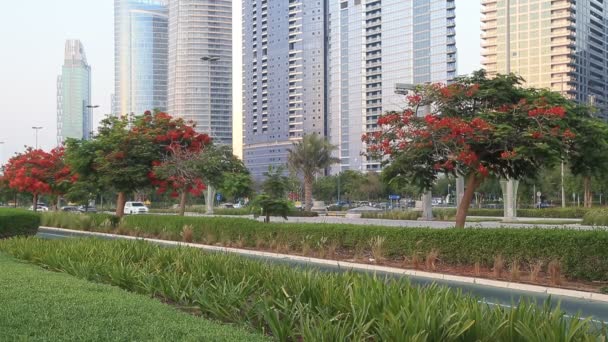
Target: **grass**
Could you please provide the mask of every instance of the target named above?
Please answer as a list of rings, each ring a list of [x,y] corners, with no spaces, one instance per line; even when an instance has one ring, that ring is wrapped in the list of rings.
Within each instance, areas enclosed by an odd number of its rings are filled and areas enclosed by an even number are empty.
[[[390,227],[338,224],[276,223],[267,224],[243,218],[209,217],[186,217],[149,215],[127,216],[112,226],[109,218],[102,219],[98,216],[88,221],[83,215],[57,214],[45,214],[41,223],[45,226],[120,234],[180,241],[185,241],[184,236],[196,243],[258,249],[262,248],[285,253],[300,253],[322,257],[331,245],[344,258],[359,258],[371,256],[373,252],[370,240],[378,236],[385,238],[382,247],[384,259],[389,262],[401,262],[409,259],[415,253],[425,256],[435,249],[440,254],[442,266],[472,266],[477,263],[486,268],[492,267],[495,257],[500,253],[509,263],[516,260],[525,264],[544,262],[543,273],[547,273],[546,265],[552,260],[557,259],[563,264],[563,275],[572,280],[608,281],[608,230],[581,231],[568,229],[514,228],[492,228],[443,229],[413,228],[402,229]],[[189,228],[187,235],[183,234],[185,227]]]
[[[0,302],[2,306],[0,313],[0,341],[179,341],[192,341],[196,340],[213,341],[264,341],[264,337],[245,331],[241,328],[213,322],[185,313],[146,296],[126,292],[116,287],[88,282],[66,274],[50,272],[35,266],[19,262],[0,253]]]
[[[256,261],[232,255],[206,253],[190,248],[166,248],[139,241],[113,241],[89,239],[47,240],[31,238],[0,241],[0,250],[20,258],[85,279],[115,285],[127,290],[157,297],[186,306],[196,306],[204,316],[227,322],[245,323],[257,331],[269,334],[279,341],[562,341],[599,341],[606,336],[605,328],[599,331],[589,320],[569,319],[560,310],[525,302],[510,308],[479,303],[478,299],[447,288],[434,285],[424,287],[414,286],[402,279],[384,278],[351,272],[333,273]],[[147,317],[141,323],[164,324],[165,319],[151,319]]]

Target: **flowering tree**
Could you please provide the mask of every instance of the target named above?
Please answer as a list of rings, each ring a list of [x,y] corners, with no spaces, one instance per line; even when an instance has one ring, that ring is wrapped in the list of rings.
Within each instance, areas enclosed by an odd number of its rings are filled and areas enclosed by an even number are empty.
[[[36,211],[39,196],[45,194],[52,194],[58,196],[66,191],[66,186],[71,180],[71,170],[63,163],[64,148],[56,148],[48,152],[38,149],[28,148],[24,153],[16,155],[8,161],[4,168],[4,173],[3,177],[8,184],[8,187],[17,191],[31,193],[33,196],[33,207]]]
[[[368,147],[368,157],[381,159],[386,166],[384,176],[390,180],[413,182],[424,190],[430,189],[440,174],[464,175],[466,179],[466,189],[457,211],[456,227],[464,227],[467,212],[476,190],[484,178],[492,174],[498,177],[516,179],[535,175],[541,166],[553,163],[561,158],[575,136],[569,127],[566,115],[573,105],[558,94],[520,87],[521,79],[513,75],[502,75],[492,79],[486,78],[485,72],[481,71],[470,77],[461,78],[449,85],[435,84],[419,86],[406,98],[410,107],[402,112],[388,112],[378,119],[378,131],[362,136]]]
[[[97,184],[101,187],[114,190],[118,193],[116,215],[124,216],[124,207],[126,200],[126,195],[137,190],[153,186],[159,188],[177,190],[184,188],[189,192],[191,185],[177,178],[169,179],[170,175],[166,179],[156,176],[153,171],[154,167],[162,165],[165,160],[177,150],[199,151],[212,140],[206,135],[196,133],[193,127],[180,119],[175,119],[165,113],[160,112],[152,113],[148,111],[141,116],[110,117],[103,120],[98,133],[93,139],[88,141],[68,140],[67,145],[67,158],[70,164],[82,180]],[[197,183],[196,187],[203,187]]]

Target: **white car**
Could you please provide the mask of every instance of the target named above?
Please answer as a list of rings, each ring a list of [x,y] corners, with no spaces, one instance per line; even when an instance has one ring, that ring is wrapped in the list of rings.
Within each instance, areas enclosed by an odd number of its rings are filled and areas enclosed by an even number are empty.
[[[38,204],[37,207],[37,211],[44,212],[50,211],[49,210],[49,208],[43,205]],[[34,207],[32,206],[30,206],[29,210],[32,211],[34,210]]]
[[[125,215],[126,214],[146,214],[150,211],[149,210],[145,204],[141,202],[134,202],[128,201],[130,202],[126,202],[124,210]]]

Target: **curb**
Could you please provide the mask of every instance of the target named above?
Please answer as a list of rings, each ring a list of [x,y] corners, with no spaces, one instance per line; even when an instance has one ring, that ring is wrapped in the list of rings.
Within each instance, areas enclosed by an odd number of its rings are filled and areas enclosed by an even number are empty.
[[[39,230],[44,230],[50,233],[54,232],[69,233],[77,235],[108,237],[130,240],[138,240],[167,245],[190,247],[204,250],[228,253],[261,257],[278,260],[297,261],[315,265],[331,266],[355,270],[383,272],[389,274],[419,277],[434,280],[441,280],[492,287],[496,288],[516,290],[548,295],[574,298],[608,303],[608,294],[595,293],[551,287],[510,282],[481,278],[461,276],[390,267],[339,261],[268,252],[256,251],[227,247],[214,246],[184,242],[164,240],[95,232],[71,230],[67,229],[41,226]]]

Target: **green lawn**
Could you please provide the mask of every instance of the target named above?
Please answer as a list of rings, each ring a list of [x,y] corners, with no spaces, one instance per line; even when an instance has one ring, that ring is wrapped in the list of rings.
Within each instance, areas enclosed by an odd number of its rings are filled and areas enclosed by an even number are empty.
[[[144,296],[126,292],[116,287],[91,283],[65,274],[47,271],[0,254],[0,341],[176,341],[265,341],[265,337],[249,333],[238,327],[217,323],[187,314],[161,302]]]

